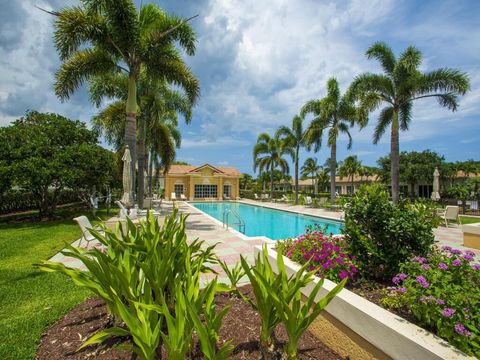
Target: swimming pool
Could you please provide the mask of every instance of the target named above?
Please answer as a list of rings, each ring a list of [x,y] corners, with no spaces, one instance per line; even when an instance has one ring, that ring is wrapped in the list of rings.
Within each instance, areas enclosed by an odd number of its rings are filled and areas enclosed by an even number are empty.
[[[199,202],[190,204],[209,215],[222,222],[224,212],[227,208],[236,211],[245,222],[245,235],[250,237],[257,236],[265,236],[273,240],[284,239],[297,236],[305,233],[308,225],[313,225],[318,224],[322,226],[328,225],[328,231],[334,234],[339,234],[343,226],[341,222],[334,221],[312,216],[307,216],[295,213],[246,204],[233,202]],[[233,223],[237,222],[234,216],[230,213],[229,218],[230,226],[237,230],[240,230]]]

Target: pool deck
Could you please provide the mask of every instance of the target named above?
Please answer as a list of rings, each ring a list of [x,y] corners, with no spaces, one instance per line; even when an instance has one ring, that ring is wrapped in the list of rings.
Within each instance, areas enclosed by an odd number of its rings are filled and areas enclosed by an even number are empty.
[[[198,238],[205,241],[206,246],[217,244],[216,249],[216,255],[230,266],[234,266],[239,260],[242,254],[250,263],[253,261],[254,247],[269,241],[267,238],[259,237],[249,238],[232,229],[228,229],[223,228],[221,222],[207,215],[186,202],[177,201],[176,205],[181,213],[190,214],[186,221],[187,233],[187,237],[190,241]],[[308,215],[318,216],[333,220],[342,220],[344,215],[342,211],[332,211],[304,206],[281,203],[267,202],[262,202],[250,200],[241,200],[242,203],[282,210]],[[476,260],[480,262],[480,250],[468,248],[463,246],[463,234],[459,226],[450,228],[440,227],[434,230],[436,242],[440,246],[450,246],[462,250],[472,250],[476,255]],[[62,262],[69,266],[76,268],[85,269],[78,260],[66,257],[59,252],[49,260]],[[219,282],[228,282],[224,273],[218,265],[213,269],[218,272]],[[164,202],[163,209],[166,213],[171,213],[173,204],[170,202]],[[206,274],[204,280],[212,279],[216,274]],[[78,245],[78,240],[71,245]],[[94,246],[93,241],[90,245]]]

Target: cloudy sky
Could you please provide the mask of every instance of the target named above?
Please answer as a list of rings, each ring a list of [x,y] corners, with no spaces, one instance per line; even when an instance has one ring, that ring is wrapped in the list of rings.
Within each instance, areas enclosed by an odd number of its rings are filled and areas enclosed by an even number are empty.
[[[423,70],[429,70],[441,67],[457,67],[471,76],[471,90],[461,101],[459,111],[455,113],[439,108],[435,102],[423,101],[415,103],[411,130],[401,134],[401,150],[435,150],[451,161],[480,158],[480,0],[437,1],[377,0],[328,1],[312,0],[246,0],[240,1],[226,0],[156,1],[162,8],[186,17],[199,14],[192,24],[198,35],[197,54],[186,60],[200,79],[202,94],[189,127],[182,124],[183,143],[178,158],[193,164],[208,163],[235,166],[246,172],[252,173],[252,147],[260,131],[273,133],[279,125],[290,124],[293,117],[308,99],[324,97],[327,79],[335,75],[344,91],[355,76],[365,71],[380,72],[379,64],[365,59],[365,51],[374,41],[386,41],[398,55],[410,44],[417,46],[424,54]],[[89,102],[85,89],[80,89],[68,103],[61,103],[53,93],[54,74],[60,63],[52,43],[52,18],[34,6],[53,9],[76,4],[74,0],[21,0],[0,2],[0,126],[4,126],[30,109],[60,113],[87,122],[97,110]],[[371,144],[372,130],[376,117],[372,116],[368,127],[360,131],[352,129],[354,140],[352,150],[346,150],[346,139],[340,138],[338,159],[355,154],[367,165],[374,165],[377,158],[389,153],[388,135],[377,145]],[[315,154],[302,153],[303,159],[314,155],[322,164],[328,156],[328,149],[324,148]]]

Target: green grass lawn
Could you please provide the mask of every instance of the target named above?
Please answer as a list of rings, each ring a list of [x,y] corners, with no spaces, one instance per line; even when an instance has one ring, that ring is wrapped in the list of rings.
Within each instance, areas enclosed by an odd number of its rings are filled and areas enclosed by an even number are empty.
[[[65,241],[72,242],[80,237],[80,230],[72,219],[32,223],[8,224],[0,224],[0,359],[33,359],[40,338],[46,327],[53,323],[75,305],[85,299],[90,294],[85,290],[77,287],[68,279],[60,274],[43,272],[34,268],[32,264],[40,260],[49,258],[62,249]],[[97,212],[97,217],[107,218],[106,213],[104,210]],[[70,219],[79,213],[70,215]],[[110,217],[115,212],[111,210]],[[91,219],[91,214],[85,214]]]
[[[461,224],[467,224],[476,223],[480,222],[480,217],[478,216],[470,216],[460,215],[460,220]]]

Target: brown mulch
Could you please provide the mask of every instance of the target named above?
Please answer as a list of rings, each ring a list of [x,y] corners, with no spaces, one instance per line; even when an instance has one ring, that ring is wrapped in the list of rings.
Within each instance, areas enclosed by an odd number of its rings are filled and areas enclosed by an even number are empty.
[[[98,346],[92,346],[77,352],[78,347],[93,334],[106,327],[108,322],[106,308],[102,300],[94,297],[79,305],[71,311],[63,318],[49,328],[43,336],[37,352],[37,360],[74,359],[131,359],[131,352],[126,350],[120,350],[114,347],[122,344],[114,341]],[[220,334],[220,343],[232,339],[236,348],[230,358],[246,360],[251,359],[259,360],[261,356],[258,342],[260,327],[260,317],[251,307],[240,299],[226,294],[219,294],[216,299],[220,309],[227,305],[231,306],[230,312],[224,319]],[[299,346],[299,359],[318,359],[342,359],[342,357],[335,353],[308,331],[301,338]],[[276,332],[276,337],[280,345],[284,344],[287,339],[285,330],[280,325]],[[250,286],[244,286],[241,291],[251,296],[252,292]],[[197,353],[194,354],[194,358],[202,359],[198,344],[196,344]]]

